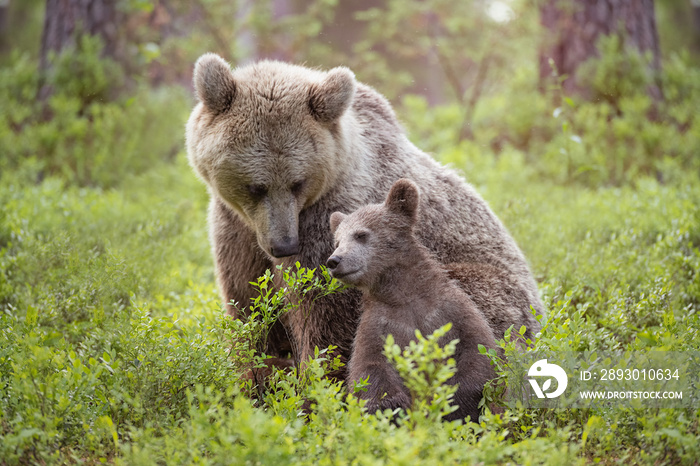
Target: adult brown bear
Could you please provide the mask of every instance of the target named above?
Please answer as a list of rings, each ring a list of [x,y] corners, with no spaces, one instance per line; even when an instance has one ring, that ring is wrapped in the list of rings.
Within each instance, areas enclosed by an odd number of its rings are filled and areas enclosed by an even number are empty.
[[[483,199],[458,174],[440,165],[408,141],[388,101],[373,89],[356,81],[350,69],[339,67],[326,72],[274,61],[264,61],[233,70],[216,54],[204,54],[195,65],[194,84],[199,102],[187,122],[186,139],[190,163],[209,188],[211,196],[209,226],[218,282],[224,301],[246,306],[254,292],[249,283],[273,265],[290,266],[298,261],[302,266],[314,268],[324,263],[334,248],[328,221],[332,211],[351,212],[366,204],[382,202],[395,180],[406,177],[416,183],[422,194],[416,235],[441,263],[461,263],[483,265],[474,269],[463,286],[467,292],[500,283],[490,271],[496,270],[524,291],[526,299],[513,299],[507,302],[480,300],[485,315],[519,316],[512,324],[536,330],[537,324],[530,312],[531,305],[539,312],[543,310],[535,282],[521,251]],[[349,357],[359,317],[359,291],[349,291],[317,300],[312,311],[302,306],[285,319],[286,330],[275,328],[268,353],[283,354],[289,347],[287,337],[294,339],[297,359],[305,360],[318,348],[335,345],[342,356]]]

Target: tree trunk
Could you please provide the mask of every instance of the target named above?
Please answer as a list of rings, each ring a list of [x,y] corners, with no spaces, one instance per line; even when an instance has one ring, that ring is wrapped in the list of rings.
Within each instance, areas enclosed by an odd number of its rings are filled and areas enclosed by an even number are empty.
[[[660,54],[653,0],[548,0],[541,8],[541,21],[548,31],[540,56],[540,76],[544,79],[552,74],[549,62],[550,58],[554,61],[559,74],[568,76],[563,83],[564,90],[568,92],[585,92],[576,83],[576,73],[578,66],[589,58],[597,56],[596,44],[599,36],[624,32],[626,44],[634,45],[640,52],[652,51],[651,66],[655,69],[660,69]]]
[[[59,52],[69,45],[74,45],[77,38],[82,34],[98,35],[103,38],[104,46],[103,55],[119,59],[118,27],[120,16],[114,0],[46,0],[46,12],[41,42],[40,59],[40,67],[43,71],[49,66],[48,59],[50,52]]]
[[[4,35],[6,31],[7,25],[7,19],[9,7],[9,0],[0,0],[0,36]]]
[[[694,28],[693,32],[694,40],[692,45],[691,43],[691,47],[694,48],[696,53],[700,53],[700,0],[691,0],[691,5],[693,18],[693,22]]]

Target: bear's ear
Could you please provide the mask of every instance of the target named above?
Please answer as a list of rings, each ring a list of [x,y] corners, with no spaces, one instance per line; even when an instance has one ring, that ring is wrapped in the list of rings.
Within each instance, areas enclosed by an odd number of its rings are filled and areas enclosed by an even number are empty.
[[[347,216],[347,215],[340,212],[335,212],[333,214],[332,212],[330,219],[330,223],[331,233],[334,235],[339,225]]]
[[[233,101],[235,95],[236,89],[235,81],[232,74],[230,66],[219,56],[213,53],[208,53],[201,56],[196,62],[193,79],[195,91],[198,99],[209,109],[218,114],[225,112],[229,109]]]
[[[417,217],[417,213],[419,202],[419,194],[418,187],[410,180],[403,178],[396,181],[390,190],[385,203],[390,212],[406,216],[413,220]]]
[[[329,71],[326,77],[321,83],[313,85],[310,90],[309,97],[309,107],[312,114],[318,120],[327,123],[337,120],[347,110],[354,96],[356,85],[354,74],[348,68],[342,67],[336,67]]]

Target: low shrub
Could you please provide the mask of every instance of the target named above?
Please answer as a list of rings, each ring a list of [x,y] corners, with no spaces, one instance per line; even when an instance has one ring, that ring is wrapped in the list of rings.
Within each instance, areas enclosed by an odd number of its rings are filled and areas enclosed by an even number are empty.
[[[45,82],[40,81],[35,62],[22,55],[15,55],[11,65],[0,71],[0,99],[4,102],[0,112],[0,146],[4,147],[0,161],[0,171],[21,171],[39,181],[46,177],[57,176],[70,183],[85,186],[114,187],[129,177],[144,172],[160,160],[172,159],[183,145],[182,123],[186,117],[190,101],[182,89],[173,87],[153,90],[137,85],[137,89],[122,97],[115,97],[116,90],[121,89],[120,68],[113,62],[99,57],[99,40],[85,35],[78,50],[68,50],[57,57]]]

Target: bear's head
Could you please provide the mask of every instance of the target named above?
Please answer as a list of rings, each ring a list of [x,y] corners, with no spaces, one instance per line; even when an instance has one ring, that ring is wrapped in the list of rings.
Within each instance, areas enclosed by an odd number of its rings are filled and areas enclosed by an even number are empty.
[[[383,204],[366,206],[348,215],[335,211],[330,218],[330,224],[335,240],[335,250],[327,261],[327,267],[332,276],[347,284],[363,288],[372,288],[374,284],[388,268],[397,266],[398,262],[410,258],[405,256],[416,247],[416,239],[413,231],[418,218],[419,190],[414,183],[406,179],[400,179],[395,182]]]
[[[265,61],[234,70],[217,54],[205,54],[196,62],[194,74],[194,86],[199,103],[193,111],[187,124],[186,134],[189,162],[214,194],[239,215],[246,224],[256,232],[259,246],[272,257],[284,257],[299,253],[299,213],[329,191],[342,174],[345,146],[343,118],[348,112],[356,90],[356,81],[351,71],[342,67],[323,72],[279,62]]]

